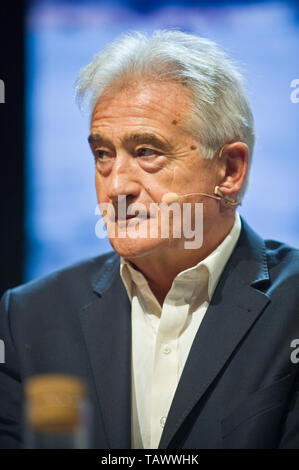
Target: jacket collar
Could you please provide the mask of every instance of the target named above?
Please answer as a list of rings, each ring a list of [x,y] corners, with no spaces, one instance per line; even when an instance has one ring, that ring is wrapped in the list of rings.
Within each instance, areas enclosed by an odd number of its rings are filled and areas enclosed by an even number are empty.
[[[120,258],[118,254],[114,252],[106,254],[106,258],[102,264],[99,269],[94,272],[91,278],[91,284],[94,292],[101,296],[110,288],[117,275],[119,271],[120,262]]]

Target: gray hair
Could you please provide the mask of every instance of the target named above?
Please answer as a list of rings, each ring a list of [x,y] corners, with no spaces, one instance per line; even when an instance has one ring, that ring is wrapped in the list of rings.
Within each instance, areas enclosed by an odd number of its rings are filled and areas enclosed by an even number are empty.
[[[226,142],[241,141],[246,143],[249,149],[249,167],[251,160],[255,139],[254,122],[252,112],[243,85],[244,80],[238,65],[213,41],[193,35],[173,30],[157,30],[149,37],[137,32],[123,35],[107,45],[104,49],[97,54],[92,62],[80,70],[76,83],[76,98],[80,106],[88,101],[92,111],[100,95],[109,87],[116,84],[123,86],[128,85],[133,77],[141,80],[148,79],[153,80],[174,81],[183,85],[191,92],[192,100],[191,111],[186,127],[191,133],[199,139],[203,157],[211,159],[215,154]],[[241,199],[247,189],[249,173],[249,169],[246,179],[239,193]]]

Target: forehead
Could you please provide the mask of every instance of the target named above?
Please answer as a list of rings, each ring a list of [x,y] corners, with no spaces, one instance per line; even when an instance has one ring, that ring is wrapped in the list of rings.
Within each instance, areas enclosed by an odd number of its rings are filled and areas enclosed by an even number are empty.
[[[126,126],[135,125],[148,125],[169,126],[180,125],[186,117],[189,111],[191,103],[191,95],[188,89],[180,84],[172,82],[145,82],[127,86],[121,90],[109,89],[104,92],[98,100],[94,108],[91,121],[91,129],[108,125],[122,124]]]

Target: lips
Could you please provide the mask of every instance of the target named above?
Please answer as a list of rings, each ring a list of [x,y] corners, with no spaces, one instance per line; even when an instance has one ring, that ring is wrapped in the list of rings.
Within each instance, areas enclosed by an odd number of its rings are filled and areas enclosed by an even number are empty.
[[[150,218],[150,216],[146,214],[137,214],[135,215],[126,215],[126,218],[119,217],[115,220],[118,222],[118,221],[122,221],[122,222],[126,220],[129,220],[135,218],[142,219],[146,219]]]

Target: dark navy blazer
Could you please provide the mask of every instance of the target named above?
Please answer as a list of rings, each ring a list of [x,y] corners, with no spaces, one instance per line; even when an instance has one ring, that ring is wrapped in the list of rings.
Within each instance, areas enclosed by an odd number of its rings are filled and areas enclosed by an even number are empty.
[[[219,281],[206,314],[196,335],[178,385],[163,431],[159,448],[164,449],[187,448],[191,449],[212,448],[299,448],[299,363],[291,359],[291,342],[299,337],[299,251],[280,242],[261,239],[243,220],[240,237]],[[130,303],[119,273],[119,256],[115,253],[109,253],[72,266],[45,277],[7,291],[2,298],[0,320],[0,337],[5,343],[5,363],[0,365],[0,448],[16,448],[22,446],[22,382],[28,376],[45,373],[68,373],[82,377],[88,384],[93,411],[93,448],[131,448],[131,332]]]

